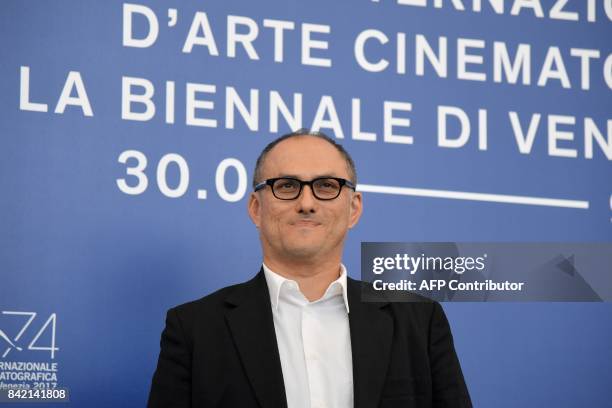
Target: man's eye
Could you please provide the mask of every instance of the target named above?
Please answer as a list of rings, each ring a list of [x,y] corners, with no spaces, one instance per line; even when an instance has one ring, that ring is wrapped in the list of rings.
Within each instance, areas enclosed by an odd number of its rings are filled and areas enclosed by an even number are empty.
[[[325,181],[323,181],[318,184],[319,188],[327,189],[331,189],[335,188],[335,184],[331,182]]]
[[[284,183],[283,182],[280,186],[281,189],[291,189],[295,188],[295,187],[294,183],[288,182]]]

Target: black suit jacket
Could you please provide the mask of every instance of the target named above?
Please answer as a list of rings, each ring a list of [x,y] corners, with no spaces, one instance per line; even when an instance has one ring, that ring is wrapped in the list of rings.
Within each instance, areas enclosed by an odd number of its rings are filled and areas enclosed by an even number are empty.
[[[287,408],[287,403],[267,284],[262,270],[250,281],[222,289],[201,299],[169,310],[161,340],[161,349],[149,396],[148,407],[176,407]],[[352,354],[355,408],[394,407],[444,407],[463,408],[472,406],[455,351],[448,322],[440,305],[436,302],[389,303],[383,300],[375,303],[361,302],[361,282],[348,278],[349,319]]]

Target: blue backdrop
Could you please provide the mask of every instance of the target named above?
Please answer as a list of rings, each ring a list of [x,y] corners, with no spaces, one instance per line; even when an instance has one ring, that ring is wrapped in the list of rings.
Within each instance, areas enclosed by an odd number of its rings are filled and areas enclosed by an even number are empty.
[[[159,350],[159,339],[167,309],[255,275],[261,262],[257,233],[247,216],[246,203],[255,157],[267,142],[295,127],[317,127],[339,140],[355,158],[364,199],[364,215],[347,240],[344,261],[351,276],[359,277],[359,250],[361,241],[530,241],[607,242],[611,241],[612,79],[612,7],[609,1],[481,1],[388,1],[161,1],[131,3],[80,1],[43,2],[4,0],[0,6],[0,332],[0,383],[69,387],[73,407],[144,406]],[[612,369],[612,306],[608,303],[474,303],[444,305],[453,330],[455,343],[475,407],[606,406],[609,402],[609,373]],[[9,363],[41,362],[37,367]]]

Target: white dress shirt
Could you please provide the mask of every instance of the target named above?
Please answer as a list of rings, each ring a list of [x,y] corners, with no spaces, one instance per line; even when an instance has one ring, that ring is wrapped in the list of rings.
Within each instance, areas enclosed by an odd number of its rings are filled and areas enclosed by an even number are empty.
[[[348,314],[349,310],[347,294],[347,275],[345,266],[341,264],[341,276],[329,285],[323,297],[311,303],[300,291],[297,282],[285,278],[272,271],[264,263],[263,267],[270,296],[275,330],[281,363],[288,408],[353,408],[353,386],[351,345]]]

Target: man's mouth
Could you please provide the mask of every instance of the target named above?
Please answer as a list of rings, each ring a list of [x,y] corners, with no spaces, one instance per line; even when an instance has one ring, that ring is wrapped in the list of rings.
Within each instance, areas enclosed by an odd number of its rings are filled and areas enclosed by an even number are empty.
[[[300,227],[315,227],[321,224],[313,220],[306,219],[302,219],[293,222],[292,225]]]

